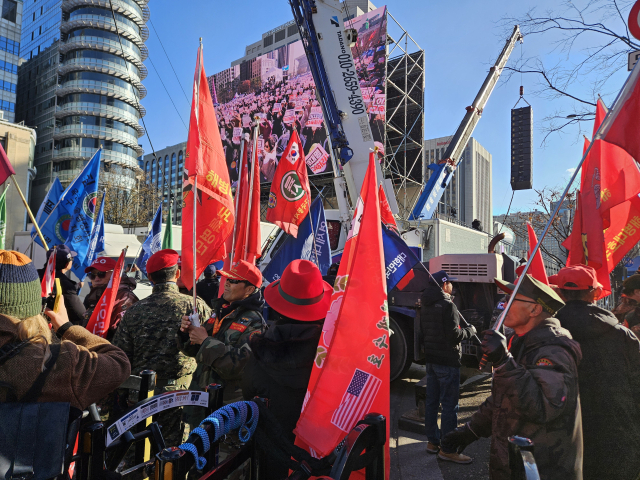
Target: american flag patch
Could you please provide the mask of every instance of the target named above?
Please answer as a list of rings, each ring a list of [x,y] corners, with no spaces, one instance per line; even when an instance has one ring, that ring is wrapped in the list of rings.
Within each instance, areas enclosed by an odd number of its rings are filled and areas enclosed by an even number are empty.
[[[380,379],[359,369],[356,369],[351,381],[341,401],[340,405],[335,411],[330,422],[344,432],[349,432],[355,425],[368,411],[373,402],[382,383]]]

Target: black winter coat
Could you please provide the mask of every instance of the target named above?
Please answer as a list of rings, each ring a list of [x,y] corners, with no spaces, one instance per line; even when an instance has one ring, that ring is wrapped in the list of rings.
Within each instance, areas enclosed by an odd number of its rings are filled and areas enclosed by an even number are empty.
[[[555,315],[565,329],[569,330],[574,339],[580,343],[583,358],[578,367],[578,375],[582,414],[584,446],[584,480],[598,479],[635,480],[640,472],[640,342],[630,330],[619,324],[615,316],[608,311],[583,301],[570,301]]]
[[[218,296],[220,283],[217,277],[215,278],[206,278],[196,283],[196,294],[205,301],[208,306],[212,307],[212,301],[219,298]]]
[[[461,367],[461,341],[470,338],[473,333],[472,327],[460,327],[460,319],[459,314],[449,295],[444,293],[438,286],[431,285],[422,293],[420,315],[422,336],[425,347],[425,362],[439,365],[457,367]]]
[[[246,366],[243,376],[243,396],[248,401],[256,396],[269,398],[269,408],[282,427],[285,437],[291,442],[295,441],[294,429],[300,416],[322,329],[322,323],[312,322],[296,323],[274,324],[264,334],[251,336],[250,346],[253,354]],[[282,467],[276,463],[267,461],[268,478],[279,479],[286,478],[288,471],[287,467]]]

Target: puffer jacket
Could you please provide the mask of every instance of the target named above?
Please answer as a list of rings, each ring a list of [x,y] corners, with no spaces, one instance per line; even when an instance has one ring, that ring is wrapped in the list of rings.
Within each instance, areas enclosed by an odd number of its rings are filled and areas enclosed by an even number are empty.
[[[130,365],[126,355],[122,350],[112,345],[108,341],[90,333],[81,326],[70,326],[62,337],[60,354],[45,382],[38,402],[68,402],[74,407],[82,410],[101,399],[121,385],[130,375]],[[31,343],[26,346],[14,357],[6,361],[0,368],[0,382],[5,382],[13,387],[18,398],[22,397],[32,385],[42,370],[43,364],[50,355],[49,347],[39,344]],[[10,342],[17,342],[18,323],[7,317],[0,315],[0,347]]]
[[[549,317],[522,337],[510,337],[511,351],[513,358],[494,370],[491,394],[473,415],[469,423],[471,430],[480,437],[491,437],[490,462],[490,476],[492,480],[511,480],[508,458],[508,436],[518,435],[531,439],[535,446],[534,455],[541,478],[545,480],[582,480],[583,448],[581,414],[578,384],[578,365],[582,357],[579,345],[554,317]]]
[[[111,317],[110,325],[107,334],[107,338],[110,342],[114,336],[119,324],[128,308],[137,303],[139,299],[133,292],[137,285],[136,279],[124,274],[121,279]],[[106,285],[96,288],[92,288],[85,298],[83,304],[86,309],[82,326],[86,327],[97,304],[106,289]]]
[[[435,285],[431,285],[426,288],[421,297],[421,303],[420,316],[422,336],[425,347],[425,359],[426,363],[455,367],[460,367],[462,355],[460,343],[464,340],[472,337],[473,332],[472,327],[461,327],[458,310],[452,301],[450,295],[444,293],[442,289]]]
[[[250,344],[253,354],[248,362],[243,375],[242,391],[245,400],[250,400],[256,396],[269,399],[269,408],[281,426],[285,437],[292,442],[296,439],[293,431],[300,416],[322,329],[322,322],[294,322],[284,324],[277,323],[273,325],[263,334],[257,334],[251,338]],[[268,478],[280,479],[287,476],[288,468],[280,466],[277,462],[268,460]]]
[[[584,443],[584,480],[592,480],[608,478],[623,480],[635,480],[640,472],[640,342],[630,330],[619,324],[616,317],[610,312],[584,301],[569,301],[556,315],[563,327],[570,331],[574,339],[580,343],[583,358],[578,368]]]

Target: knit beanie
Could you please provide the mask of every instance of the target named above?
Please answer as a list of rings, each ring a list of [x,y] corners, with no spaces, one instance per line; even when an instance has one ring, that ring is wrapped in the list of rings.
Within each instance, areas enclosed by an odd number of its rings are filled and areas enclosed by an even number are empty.
[[[31,260],[22,253],[15,251],[0,250],[0,314],[10,315],[21,319],[25,319],[40,314],[42,309],[41,288],[38,274]]]

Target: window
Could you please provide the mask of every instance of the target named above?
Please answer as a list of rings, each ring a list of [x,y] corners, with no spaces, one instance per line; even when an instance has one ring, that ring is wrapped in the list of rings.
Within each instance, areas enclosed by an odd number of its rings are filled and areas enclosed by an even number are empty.
[[[176,171],[177,167],[176,155],[177,154],[173,153],[171,159],[171,172],[169,182],[170,185],[174,185],[177,181]]]
[[[156,173],[156,162],[154,158],[151,163],[151,182],[154,183],[155,183]]]
[[[275,33],[275,42],[277,42],[281,41],[285,39],[286,30],[284,29],[281,30]]]
[[[2,18],[16,24],[17,10],[17,1],[13,0],[4,0],[2,7]]]
[[[294,35],[298,33],[298,29],[296,25],[292,25],[287,28],[287,36],[289,37]]]
[[[273,35],[269,35],[263,39],[263,46],[266,47],[267,47],[273,44]]]

